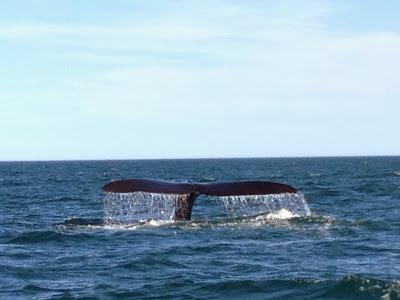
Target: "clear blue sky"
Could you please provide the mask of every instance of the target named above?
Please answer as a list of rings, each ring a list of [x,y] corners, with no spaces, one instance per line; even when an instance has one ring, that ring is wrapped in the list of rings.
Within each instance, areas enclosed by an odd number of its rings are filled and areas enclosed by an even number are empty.
[[[400,17],[400,1],[135,1],[29,1],[7,0],[0,3],[0,160],[104,159],[147,158],[316,156],[321,155],[400,155]]]

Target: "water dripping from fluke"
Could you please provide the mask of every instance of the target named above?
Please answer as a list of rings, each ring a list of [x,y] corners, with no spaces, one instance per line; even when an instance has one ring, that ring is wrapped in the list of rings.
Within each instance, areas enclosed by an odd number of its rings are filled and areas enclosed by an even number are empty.
[[[299,192],[294,193],[269,194],[263,195],[239,196],[229,196],[219,197],[230,217],[243,217],[261,214],[267,214],[270,218],[285,219],[295,217],[301,217],[310,216],[311,212],[303,194]]]
[[[140,223],[152,220],[164,220],[162,221],[172,220],[175,214],[177,198],[180,196],[176,194],[162,194],[143,192],[131,192],[123,193],[105,192],[103,194],[104,216],[104,220],[106,224]]]
[[[130,179],[111,182],[103,187],[104,223],[109,225],[159,222],[164,223],[191,219],[193,205],[197,196],[202,195],[210,196],[215,201],[209,201],[210,205],[217,203],[223,206],[228,217],[245,217],[265,214],[271,218],[280,219],[311,216],[311,213],[304,195],[291,186],[279,183],[263,181],[246,181],[215,183],[180,183],[141,179]]]

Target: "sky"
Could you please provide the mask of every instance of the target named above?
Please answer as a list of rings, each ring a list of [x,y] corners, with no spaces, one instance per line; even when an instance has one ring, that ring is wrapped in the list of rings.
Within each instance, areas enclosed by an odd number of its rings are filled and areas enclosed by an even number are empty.
[[[21,160],[120,159],[246,157],[400,155],[400,17],[400,1],[344,1],[238,1],[155,1],[103,1],[3,0],[0,12],[0,161]]]

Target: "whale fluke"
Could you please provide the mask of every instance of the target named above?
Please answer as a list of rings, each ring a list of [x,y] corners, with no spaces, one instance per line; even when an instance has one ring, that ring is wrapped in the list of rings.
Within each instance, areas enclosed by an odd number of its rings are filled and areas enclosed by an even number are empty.
[[[175,207],[174,220],[190,220],[194,201],[197,194],[192,184],[161,181],[145,179],[128,179],[124,180],[120,180],[109,183],[103,186],[103,192],[122,193],[144,192],[162,194],[179,194],[175,200]]]
[[[124,180],[120,180],[109,183],[103,186],[103,191],[107,193],[125,193],[144,192],[162,194],[177,194],[175,205],[175,209],[174,220],[190,220],[193,206],[195,198],[200,194],[215,196],[227,196],[262,195],[288,193],[296,193],[298,190],[291,186],[285,184],[265,181],[244,181],[213,183],[182,183],[143,179],[128,179]]]
[[[193,192],[193,185],[189,183],[181,183],[161,181],[157,180],[141,179],[128,179],[124,180],[120,180],[114,181],[103,186],[103,191],[106,192],[122,193],[139,192],[137,191],[153,193],[172,194],[189,194]]]
[[[285,184],[265,181],[240,181],[216,183],[182,183],[143,179],[127,179],[114,181],[103,186],[103,191],[106,192],[125,193],[142,191],[142,192],[170,194],[184,194],[199,193],[207,195],[222,196],[255,195],[289,193],[294,193],[298,191],[293,187]]]
[[[272,182],[264,181],[238,181],[236,182],[230,182],[202,184],[197,185],[199,192],[203,194],[217,196],[230,196],[253,195],[279,194],[282,193],[296,193],[297,191],[294,187],[284,184]]]

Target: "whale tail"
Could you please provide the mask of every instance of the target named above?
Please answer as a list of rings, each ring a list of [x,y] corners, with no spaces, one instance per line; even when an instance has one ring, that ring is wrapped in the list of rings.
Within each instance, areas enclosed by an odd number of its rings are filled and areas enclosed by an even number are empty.
[[[201,194],[213,196],[234,196],[263,195],[289,193],[295,193],[298,191],[293,187],[285,184],[265,181],[243,181],[215,183],[182,183],[161,181],[145,179],[128,179],[122,180],[114,181],[103,186],[103,192],[108,193],[119,193],[119,194],[140,192],[160,194],[171,194],[175,195],[175,211],[173,217],[174,220],[190,220],[194,203],[197,196]]]

